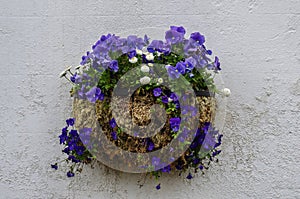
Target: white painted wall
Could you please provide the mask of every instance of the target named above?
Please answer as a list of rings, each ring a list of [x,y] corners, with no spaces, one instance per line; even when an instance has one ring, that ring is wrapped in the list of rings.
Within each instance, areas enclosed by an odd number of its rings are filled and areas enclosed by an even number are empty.
[[[251,0],[247,1],[233,0],[224,1],[220,0],[150,1],[127,0],[123,1],[112,0],[108,1],[86,0],[0,0],[0,56],[1,60],[0,77],[0,198],[144,198],[300,198],[300,137],[300,0]],[[97,165],[95,169],[86,168],[83,173],[72,179],[67,179],[64,171],[53,171],[48,165],[62,157],[57,137],[66,117],[70,115],[71,100],[68,95],[69,85],[57,75],[67,65],[75,65],[79,63],[81,55],[94,43],[101,34],[110,32],[115,33],[142,28],[136,32],[143,32],[148,27],[160,27],[164,29],[173,24],[185,26],[189,32],[198,30],[206,36],[207,44],[220,58],[222,62],[224,81],[233,93],[228,103],[224,142],[219,164],[214,164],[205,176],[199,176],[189,182],[175,176],[162,178],[162,190],[155,191],[156,180],[147,180],[146,185],[139,189],[137,185],[138,175],[119,173]],[[150,34],[164,34],[159,28]]]

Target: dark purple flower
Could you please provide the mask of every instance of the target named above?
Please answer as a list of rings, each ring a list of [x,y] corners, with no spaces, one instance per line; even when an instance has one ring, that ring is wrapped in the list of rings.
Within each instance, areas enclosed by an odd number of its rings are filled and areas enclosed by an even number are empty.
[[[191,34],[190,38],[194,40],[194,42],[195,40],[197,44],[202,45],[204,44],[205,40],[205,38],[203,34],[202,36],[199,32],[195,32]]]
[[[221,154],[221,150],[216,150],[218,151],[214,151],[212,155],[214,157],[218,155],[220,152]]]
[[[153,91],[153,93],[155,97],[159,97],[161,95],[162,91],[162,89],[160,88],[155,88]]]
[[[112,60],[110,63],[109,67],[113,72],[117,72],[119,68],[118,65],[118,61],[116,60]]]
[[[75,163],[77,163],[81,161],[79,160],[74,156],[72,155],[69,155],[68,160],[70,160]]]
[[[171,79],[178,79],[180,76],[180,72],[174,67],[170,65],[168,65],[164,67],[167,69],[168,74]]]
[[[219,59],[216,55],[215,57],[214,63],[215,69],[216,70],[221,70],[220,65]]]
[[[69,147],[66,147],[66,148],[62,150],[62,152],[67,154],[68,156],[70,154],[70,150]]]
[[[74,173],[70,171],[67,172],[67,177],[74,177]]]
[[[109,122],[109,123],[111,127],[112,128],[116,127],[117,124],[116,123],[115,119],[113,117]]]
[[[133,50],[127,53],[129,59],[130,59],[136,56],[136,50]]]
[[[152,40],[152,41],[148,47],[147,46],[147,50],[151,53],[154,53],[157,49],[157,51],[161,49],[163,46],[163,41],[159,40]]]
[[[207,50],[206,52],[208,55],[212,55],[212,51],[211,50]]]
[[[170,118],[170,124],[172,131],[177,132],[179,130],[181,119],[178,117],[174,117],[176,118]]]
[[[161,185],[159,183],[156,187],[157,190],[161,189]]]
[[[78,130],[71,130],[69,134],[70,134],[71,137],[78,137],[79,135],[77,131]]]
[[[175,93],[171,93],[170,97],[174,102],[177,101],[178,101],[178,97]]]
[[[77,146],[76,145],[75,150],[78,156],[79,154],[79,156],[83,155],[84,152],[86,148],[83,146]]]
[[[154,148],[154,143],[149,139],[147,142],[148,148],[147,146],[148,151],[152,151]]]
[[[94,87],[90,89],[86,94],[87,99],[91,102],[94,103],[100,98],[101,94],[101,89],[97,87]]]
[[[67,125],[69,126],[73,126],[75,121],[75,118],[70,118],[66,120]]]
[[[203,170],[204,166],[203,168],[203,165],[200,165],[199,168],[201,170]]]
[[[194,164],[196,165],[200,163],[200,159],[199,158],[195,158],[193,161],[193,165]]]
[[[62,133],[59,137],[60,141],[60,144],[62,144],[66,142],[68,138],[67,131],[64,131],[65,128],[64,128]]]
[[[162,102],[166,104],[168,104],[169,101],[167,96],[162,96]]]
[[[171,167],[172,166],[168,165],[167,166],[161,169],[161,171],[165,173],[169,173],[171,171]]]
[[[113,139],[113,140],[117,140],[118,138],[117,134],[114,130],[111,134],[111,135]]]
[[[51,164],[51,168],[55,169],[56,171],[58,168],[57,164]]]
[[[87,51],[86,56],[82,56],[82,60],[80,64],[81,65],[83,65],[87,63],[90,57],[90,53],[91,52]]]
[[[193,176],[191,174],[190,172],[186,178],[190,180],[191,178],[192,180]]]

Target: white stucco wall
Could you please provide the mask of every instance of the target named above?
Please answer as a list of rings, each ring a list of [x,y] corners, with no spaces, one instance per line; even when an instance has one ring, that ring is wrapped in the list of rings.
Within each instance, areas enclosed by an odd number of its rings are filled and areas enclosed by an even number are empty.
[[[86,0],[0,0],[0,56],[1,60],[0,75],[0,198],[121,198],[244,198],[300,198],[300,38],[300,0],[295,0],[232,0],[224,1],[220,0],[152,1],[129,0],[123,1],[112,0],[108,1]],[[54,171],[48,165],[63,157],[57,138],[59,132],[70,112],[71,102],[68,93],[69,86],[66,81],[58,78],[58,74],[67,65],[75,65],[79,63],[81,55],[94,43],[101,34],[122,32],[139,28],[138,33],[153,27],[167,29],[169,25],[184,25],[189,33],[197,30],[206,35],[207,45],[222,59],[223,77],[227,87],[231,88],[232,94],[228,102],[224,142],[219,164],[214,164],[204,176],[199,176],[190,182],[178,177],[162,177],[162,190],[155,190],[156,181],[148,179],[142,188],[137,187],[138,175],[119,173],[98,165],[93,169],[86,167],[82,173],[71,179],[66,178],[64,170]],[[159,28],[150,34],[164,34]]]

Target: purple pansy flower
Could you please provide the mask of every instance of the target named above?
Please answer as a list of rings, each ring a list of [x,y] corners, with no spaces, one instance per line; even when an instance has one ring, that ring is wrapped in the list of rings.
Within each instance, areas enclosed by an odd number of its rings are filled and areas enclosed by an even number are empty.
[[[128,54],[127,54],[129,59],[130,59],[136,56],[136,50],[131,50],[133,51],[128,52]]]
[[[162,96],[162,102],[166,104],[168,104],[169,101],[167,96]]]
[[[185,66],[184,62],[178,62],[176,65],[176,69],[179,73],[184,74],[185,74],[186,67]]]
[[[74,177],[74,173],[70,171],[68,172],[67,173],[67,177]]]
[[[58,168],[57,164],[51,164],[51,168],[55,169],[56,171]]]
[[[117,140],[118,138],[117,134],[114,130],[111,134],[111,135],[113,139],[113,140]]]
[[[193,176],[191,174],[190,172],[186,178],[190,180],[191,178],[192,180]]]
[[[179,130],[181,119],[178,117],[174,117],[176,118],[170,118],[170,124],[172,131],[177,132]]]
[[[161,185],[159,183],[156,187],[157,190],[161,189]]]
[[[216,55],[215,57],[214,63],[215,69],[216,70],[221,70],[220,65],[219,59]]]
[[[156,88],[153,90],[153,94],[155,97],[159,97],[161,95],[162,91],[162,89],[160,88]]]
[[[174,67],[170,65],[168,65],[164,67],[167,69],[168,74],[171,79],[178,79],[180,76],[180,72]]]
[[[185,36],[181,33],[173,30],[168,30],[165,34],[165,38],[167,42],[168,43],[173,44],[173,45],[178,43],[182,41],[184,37]]]
[[[191,34],[190,38],[194,40],[198,45],[203,45],[205,41],[205,38],[203,34],[202,36],[199,32],[195,32]]]
[[[113,117],[109,122],[109,123],[111,127],[112,128],[116,127],[117,124],[116,123],[115,119]]]
[[[180,33],[185,34],[186,32],[183,26],[170,26],[170,29],[176,31]]]
[[[118,61],[116,60],[112,60],[109,65],[109,67],[112,71],[117,72],[119,68],[118,65]]]
[[[87,93],[86,91],[86,96],[89,101],[93,103],[95,103],[101,96],[101,89],[97,87],[95,87],[91,88]]]
[[[148,151],[152,151],[154,148],[155,147],[153,142],[150,140],[148,140],[147,143],[148,147]]]
[[[174,101],[178,101],[178,97],[175,93],[171,93],[170,98]]]
[[[75,121],[75,118],[70,118],[66,120],[67,125],[69,126],[73,126]]]
[[[161,171],[165,173],[169,173],[171,171],[171,167],[172,166],[168,165],[167,166],[161,169]]]

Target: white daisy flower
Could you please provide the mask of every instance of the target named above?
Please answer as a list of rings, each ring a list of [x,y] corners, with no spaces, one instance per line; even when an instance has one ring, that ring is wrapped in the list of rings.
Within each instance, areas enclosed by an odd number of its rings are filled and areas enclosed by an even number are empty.
[[[136,63],[138,60],[138,58],[136,57],[131,57],[133,58],[129,59],[129,62],[132,63]]]
[[[160,84],[164,83],[163,82],[163,79],[162,78],[158,78],[157,82]]]
[[[136,49],[136,54],[141,55],[143,54],[143,51],[138,49]]]
[[[142,65],[141,67],[141,71],[146,73],[150,71],[150,68],[146,65]]]
[[[141,78],[140,79],[140,83],[144,85],[147,84],[149,84],[151,79],[149,78],[151,77],[145,76]]]
[[[146,55],[146,59],[149,61],[155,60],[154,59],[153,53],[150,53]]]

